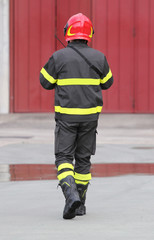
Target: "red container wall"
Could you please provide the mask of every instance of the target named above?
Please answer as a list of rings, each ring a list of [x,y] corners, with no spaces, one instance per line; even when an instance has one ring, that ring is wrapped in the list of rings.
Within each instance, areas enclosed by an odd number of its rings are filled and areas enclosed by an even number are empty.
[[[45,64],[49,57],[55,50],[55,40],[54,36],[55,32],[55,0],[10,0],[10,6],[13,11],[11,14],[11,19],[13,19],[14,23],[13,25],[14,33],[11,40],[13,41],[13,49],[11,49],[11,53],[14,57],[14,66],[11,72],[11,85],[13,89],[12,94],[11,110],[14,112],[38,112],[51,111],[51,107],[53,110],[53,97],[54,93],[50,91],[46,91],[40,86],[39,79],[39,74],[41,67]]]
[[[135,82],[134,80],[135,88],[135,108],[136,112],[154,112],[154,83],[152,73],[152,65],[154,65],[154,1],[152,0],[141,0],[139,1],[135,1],[135,26],[136,30],[135,47],[135,65],[136,67],[134,75],[135,75]]]
[[[74,14],[81,12],[89,17],[93,21],[95,32],[91,45],[95,48],[103,52],[107,57],[110,66],[114,76],[114,84],[109,91],[103,91],[104,107],[102,112],[124,112],[129,113],[133,112],[142,113],[154,113],[154,82],[152,78],[154,61],[154,0],[148,0],[77,0],[10,0],[10,60],[11,96],[11,112],[48,112],[54,109],[54,91],[46,91],[40,86],[39,79],[39,71],[54,51],[64,47],[55,39],[55,32],[65,45],[63,33],[63,28],[69,17]]]
[[[154,65],[154,1],[150,0],[94,0],[92,10],[93,21],[97,35],[95,37],[94,35],[93,46],[106,54],[114,76],[114,84],[110,91],[103,92],[104,104],[103,112],[123,112],[150,113],[154,113],[154,83],[152,75],[152,65]]]

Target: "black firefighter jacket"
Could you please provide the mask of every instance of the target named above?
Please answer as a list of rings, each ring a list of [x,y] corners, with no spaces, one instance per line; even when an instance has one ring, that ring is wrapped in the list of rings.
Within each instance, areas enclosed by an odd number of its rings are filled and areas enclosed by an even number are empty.
[[[63,121],[76,122],[94,121],[98,119],[98,116],[102,109],[103,104],[102,93],[102,89],[105,90],[109,88],[112,85],[113,81],[112,73],[107,62],[106,58],[104,54],[90,47],[85,43],[78,42],[74,41],[74,42],[69,43],[67,47],[58,51],[53,54],[49,60],[41,70],[40,73],[40,82],[42,86],[46,89],[50,90],[55,88],[55,118]],[[100,75],[94,71],[80,55],[68,46],[72,46],[79,50],[91,63],[97,67],[102,74]]]

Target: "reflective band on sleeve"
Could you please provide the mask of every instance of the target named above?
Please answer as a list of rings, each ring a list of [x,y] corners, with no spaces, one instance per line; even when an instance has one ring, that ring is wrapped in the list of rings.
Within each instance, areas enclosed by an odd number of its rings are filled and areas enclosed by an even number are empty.
[[[60,106],[55,106],[55,112],[58,112],[64,114],[79,115],[86,115],[91,114],[100,113],[102,109],[102,106],[98,106],[93,108],[64,108]]]
[[[77,180],[84,181],[91,180],[91,173],[85,174],[80,174],[75,172],[74,178]]]
[[[107,82],[112,76],[112,73],[110,69],[108,73],[103,79],[101,79],[100,83],[103,84]]]
[[[68,163],[63,163],[58,166],[58,171],[59,171],[66,168],[74,170],[74,168],[72,164]]]
[[[41,72],[45,79],[49,81],[49,82],[53,84],[56,83],[57,80],[55,79],[47,73],[47,72],[43,67],[40,72]]]
[[[67,177],[67,176],[71,176],[70,175],[74,177],[74,172],[72,171],[68,171],[64,172],[58,175],[57,177],[59,181]]]
[[[58,79],[57,81],[57,85],[61,86],[70,85],[99,85],[100,83],[100,79],[95,79],[79,78],[70,78],[68,79]]]
[[[86,185],[90,182],[89,181],[85,181],[75,180],[76,185],[77,184]]]

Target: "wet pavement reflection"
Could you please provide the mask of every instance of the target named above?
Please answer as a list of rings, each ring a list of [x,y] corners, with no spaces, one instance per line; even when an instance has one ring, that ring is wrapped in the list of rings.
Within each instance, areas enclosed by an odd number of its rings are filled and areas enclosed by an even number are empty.
[[[54,164],[12,164],[8,165],[0,165],[0,181],[17,181],[36,180],[48,180],[57,179],[57,173],[56,168]],[[106,163],[102,164],[93,164],[91,170],[93,178],[94,177],[108,177],[124,175],[131,174],[147,174],[154,175],[154,163],[110,163],[108,164]]]

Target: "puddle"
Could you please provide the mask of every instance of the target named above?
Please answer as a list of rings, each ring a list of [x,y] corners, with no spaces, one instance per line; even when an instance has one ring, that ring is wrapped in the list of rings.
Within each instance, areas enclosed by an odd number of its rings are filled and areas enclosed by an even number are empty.
[[[139,146],[135,147],[132,147],[132,149],[143,150],[149,150],[154,149],[154,147],[150,146]]]
[[[9,165],[0,165],[0,181],[17,181],[36,180],[48,180],[57,179],[57,173],[56,168],[54,164],[13,164]],[[106,163],[102,164],[92,164],[91,172],[93,177],[108,177],[124,175],[131,174],[149,174],[154,175],[154,163],[111,163],[107,164]]]

